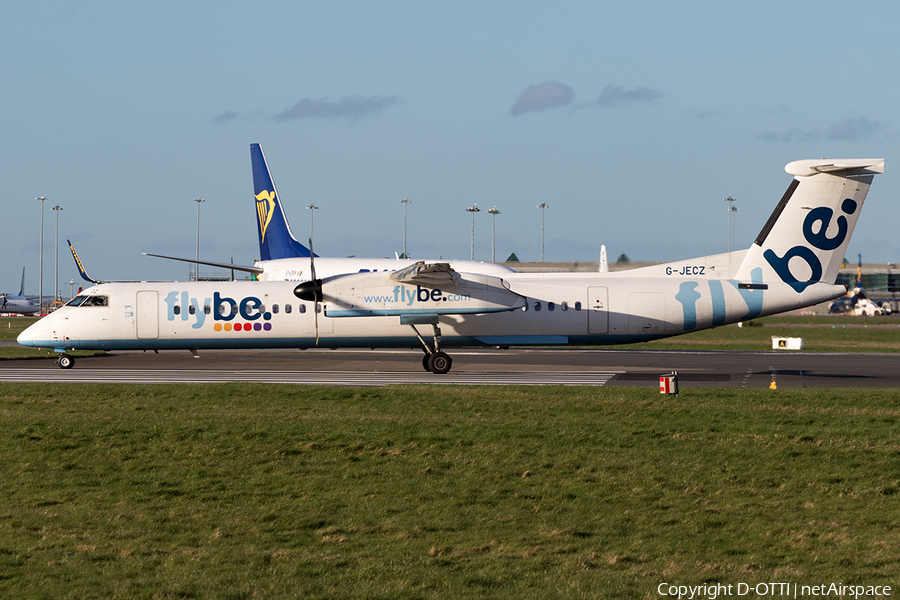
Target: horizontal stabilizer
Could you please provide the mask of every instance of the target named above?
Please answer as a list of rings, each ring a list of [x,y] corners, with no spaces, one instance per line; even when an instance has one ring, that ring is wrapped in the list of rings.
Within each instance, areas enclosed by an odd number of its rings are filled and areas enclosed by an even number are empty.
[[[794,161],[785,166],[786,173],[800,177],[806,177],[821,173],[838,174],[842,176],[873,174],[884,174],[884,159],[814,159]]]

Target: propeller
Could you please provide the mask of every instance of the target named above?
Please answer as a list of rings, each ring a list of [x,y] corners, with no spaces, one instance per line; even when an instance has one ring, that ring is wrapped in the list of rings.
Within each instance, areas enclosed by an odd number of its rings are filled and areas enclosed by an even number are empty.
[[[5,312],[7,305],[8,294],[7,293],[3,293],[0,297],[1,299],[2,297],[2,304],[0,304],[0,312]]]
[[[318,326],[318,320],[319,302],[323,301],[322,286],[322,281],[316,277],[312,237],[309,238],[310,252],[310,263],[311,279],[296,286],[294,290],[294,295],[303,301],[314,302],[314,322],[316,337],[316,347],[318,344],[319,335]]]

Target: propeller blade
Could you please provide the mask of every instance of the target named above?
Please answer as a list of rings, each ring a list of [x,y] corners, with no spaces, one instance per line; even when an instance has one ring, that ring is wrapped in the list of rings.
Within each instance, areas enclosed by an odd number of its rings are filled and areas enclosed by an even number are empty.
[[[317,289],[315,293],[314,308],[314,325],[316,336],[316,346],[318,346],[319,335],[318,324],[318,320],[319,302],[322,298],[322,293],[321,280],[317,279],[316,274],[314,260],[313,241],[311,236],[309,237],[310,255],[310,264],[312,281],[317,285]]]

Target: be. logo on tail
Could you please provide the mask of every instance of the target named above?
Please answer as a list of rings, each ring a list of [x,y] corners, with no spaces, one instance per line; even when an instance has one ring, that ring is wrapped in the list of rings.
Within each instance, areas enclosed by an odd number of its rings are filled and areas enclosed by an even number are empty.
[[[806,246],[798,245],[791,248],[780,258],[771,248],[764,252],[764,257],[781,279],[798,293],[802,293],[807,287],[819,281],[823,273],[822,264],[815,252]],[[834,211],[830,208],[822,206],[811,210],[804,220],[802,229],[804,238],[812,247],[825,251],[832,251],[840,247],[845,240],[848,232],[848,221],[844,215],[838,216],[836,221],[838,230],[834,237],[829,238],[827,232],[834,216]],[[811,271],[809,279],[805,281],[798,280],[791,271],[790,261],[795,258],[800,258],[806,262]],[[857,202],[847,197],[841,204],[841,210],[848,215],[853,215],[858,207]]]
[[[265,239],[265,234],[274,212],[275,199],[275,195],[274,191],[264,190],[255,196],[257,203],[258,221],[260,229],[261,239],[263,242]]]

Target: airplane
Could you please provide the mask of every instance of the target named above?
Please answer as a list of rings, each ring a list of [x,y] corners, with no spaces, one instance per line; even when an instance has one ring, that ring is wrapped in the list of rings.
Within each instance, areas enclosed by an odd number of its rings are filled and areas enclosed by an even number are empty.
[[[248,266],[144,253],[149,256],[199,264],[249,273],[259,281],[290,281],[301,282],[310,280],[310,256],[314,253],[295,238],[291,231],[264,154],[260,144],[254,143],[250,145],[254,193],[254,200],[260,256],[253,266]],[[315,256],[317,272],[321,278],[348,273],[401,270],[415,263],[413,259],[323,257]],[[501,276],[514,271],[504,265],[474,261],[448,261],[451,265],[460,270]]]
[[[31,314],[40,312],[40,306],[36,304],[24,295],[25,275],[25,268],[23,268],[21,284],[19,293],[15,295],[4,293],[0,295],[0,313]]]
[[[311,280],[301,282],[277,281],[194,282],[102,284],[88,288],[64,306],[22,332],[17,340],[21,345],[54,349],[61,369],[75,365],[67,350],[187,349],[197,358],[200,349],[391,347],[423,347],[422,367],[436,374],[448,373],[453,361],[444,348],[528,345],[610,345],[650,341],[813,305],[841,296],[847,289],[834,283],[874,175],[884,173],[884,159],[818,159],[790,162],[784,170],[794,177],[750,249],[624,271],[601,273],[506,273],[498,275],[460,271],[445,263],[416,263],[396,272],[365,272],[316,277],[316,256],[309,257]],[[432,342],[426,341],[417,327],[431,327]]]
[[[861,254],[859,254],[857,272],[856,285],[839,298],[833,300],[829,306],[829,314],[844,314],[852,312],[856,316],[866,316],[871,317],[892,314],[891,304],[897,298],[889,298],[873,300],[868,298],[866,291],[862,284],[862,261]]]

